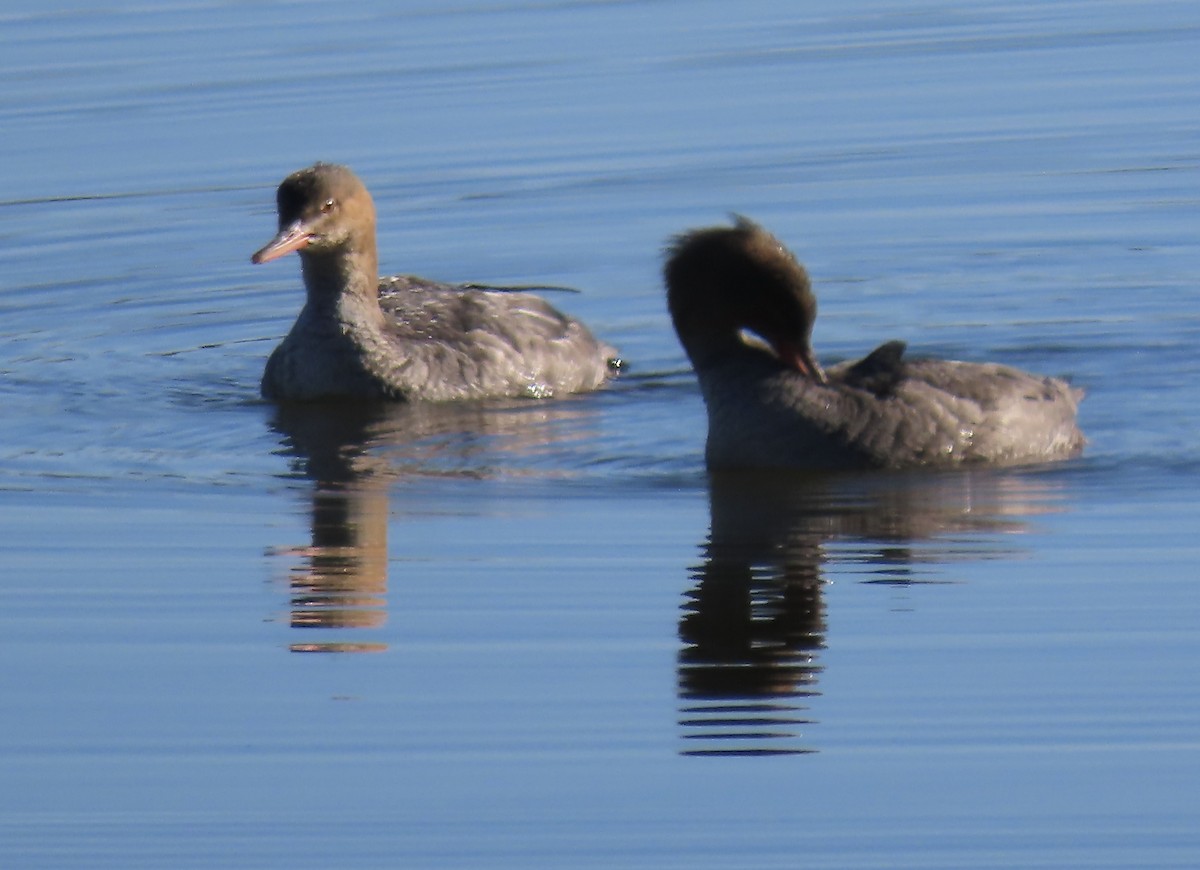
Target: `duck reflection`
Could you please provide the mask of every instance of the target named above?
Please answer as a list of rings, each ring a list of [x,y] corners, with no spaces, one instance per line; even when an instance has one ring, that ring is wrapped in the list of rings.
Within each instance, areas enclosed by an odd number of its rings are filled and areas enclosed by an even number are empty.
[[[579,435],[589,411],[567,399],[552,406],[526,401],[498,401],[460,404],[288,404],[277,406],[270,425],[282,438],[284,451],[294,459],[294,469],[311,482],[309,546],[278,548],[275,552],[299,558],[288,572],[291,626],[295,629],[379,629],[386,623],[387,611],[389,493],[400,479],[427,476],[475,478],[506,474],[536,473],[536,459],[554,444]],[[290,643],[295,652],[365,652],[386,650],[386,642],[360,640],[321,640]]]
[[[1004,533],[1022,531],[1024,517],[1054,508],[1054,490],[1048,479],[1016,472],[984,471],[952,474],[810,476],[751,473],[717,473],[710,476],[710,533],[701,548],[701,563],[693,569],[679,625],[678,687],[683,755],[775,755],[816,751],[802,742],[804,727],[813,724],[808,700],[817,695],[827,628],[823,590],[826,572],[846,573],[862,581],[901,584],[944,581],[940,573],[949,562],[1013,556],[1017,539]]]

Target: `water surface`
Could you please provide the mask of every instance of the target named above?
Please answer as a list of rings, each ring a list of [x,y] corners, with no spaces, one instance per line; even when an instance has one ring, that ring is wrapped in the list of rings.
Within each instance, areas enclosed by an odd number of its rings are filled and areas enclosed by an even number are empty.
[[[0,862],[6,867],[793,867],[1192,867],[1200,860],[1200,662],[1197,529],[1200,522],[1197,201],[1200,160],[1200,22],[1190,2],[1005,4],[627,2],[528,4],[499,0],[462,6],[283,4],[10,5],[0,10],[0,153],[8,170],[0,205],[0,623],[5,668],[0,669]],[[1084,458],[1043,468],[946,474],[707,477],[702,467],[704,408],[663,308],[657,268],[665,239],[736,211],[760,220],[793,246],[814,277],[822,305],[814,340],[827,363],[902,337],[916,353],[999,360],[1069,378],[1086,389]],[[285,413],[257,399],[261,365],[300,307],[297,262],[251,267],[248,256],[274,232],[273,185],[316,158],[352,164],[378,203],[382,268],[451,280],[577,286],[552,298],[622,349],[630,369],[610,390],[565,401]]]

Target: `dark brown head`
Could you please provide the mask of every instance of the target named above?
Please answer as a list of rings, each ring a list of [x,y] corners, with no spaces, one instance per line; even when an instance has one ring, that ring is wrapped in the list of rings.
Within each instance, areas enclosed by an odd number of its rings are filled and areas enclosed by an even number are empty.
[[[346,167],[334,164],[318,163],[289,175],[279,186],[277,192],[278,234],[252,256],[252,263],[262,263],[270,261],[294,251],[305,251],[311,254],[331,254],[350,252],[375,255],[375,209],[370,195],[360,180]]]
[[[669,309],[678,336],[694,366],[731,348],[744,345],[743,330],[752,333],[768,344],[783,363],[822,383],[826,377],[812,355],[810,339],[818,308],[806,271],[789,250],[767,231],[746,218],[735,217],[734,227],[715,227],[691,231],[674,239],[667,252],[664,274]]]

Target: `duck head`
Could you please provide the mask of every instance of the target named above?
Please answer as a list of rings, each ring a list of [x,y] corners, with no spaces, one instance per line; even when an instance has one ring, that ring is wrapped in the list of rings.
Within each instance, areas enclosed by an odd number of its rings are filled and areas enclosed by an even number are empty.
[[[765,342],[784,365],[821,384],[827,380],[811,349],[811,333],[818,309],[807,273],[794,255],[766,230],[746,218],[735,216],[734,226],[694,230],[675,238],[669,247],[664,272],[669,310],[677,333],[695,368],[729,351],[746,347],[743,332],[749,332]]]
[[[277,189],[278,235],[252,255],[252,263],[265,263],[297,250],[304,257],[348,253],[375,254],[375,209],[371,196],[360,180],[347,167],[325,163],[318,163],[293,173],[283,180]]]

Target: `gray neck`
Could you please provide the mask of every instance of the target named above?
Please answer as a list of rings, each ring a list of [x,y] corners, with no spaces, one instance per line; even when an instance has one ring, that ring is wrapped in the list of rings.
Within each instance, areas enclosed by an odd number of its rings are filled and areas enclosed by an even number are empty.
[[[333,318],[343,323],[360,326],[383,325],[384,318],[378,304],[378,286],[377,257],[374,250],[346,248],[337,251],[320,253],[307,251],[300,251],[303,278],[307,295],[306,306],[314,316]]]

